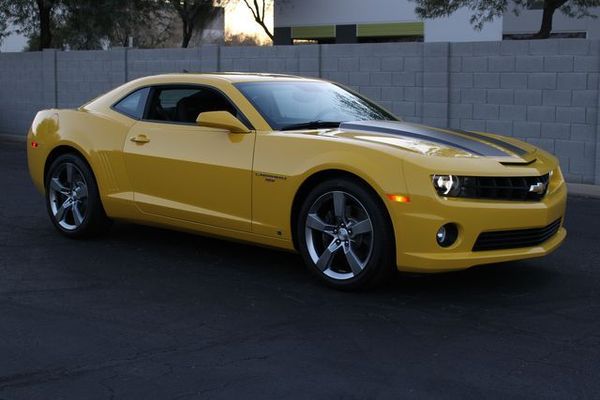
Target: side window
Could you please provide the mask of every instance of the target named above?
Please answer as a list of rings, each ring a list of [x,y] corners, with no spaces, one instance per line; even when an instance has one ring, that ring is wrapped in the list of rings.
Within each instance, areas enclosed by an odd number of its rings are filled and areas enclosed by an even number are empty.
[[[179,123],[194,123],[200,113],[210,111],[227,111],[239,117],[237,110],[222,94],[215,90],[210,88],[193,86],[174,86],[172,87],[155,87],[150,102],[147,119],[155,121],[165,121]]]
[[[117,111],[133,118],[141,119],[143,115],[147,97],[149,92],[149,88],[144,88],[136,91],[132,93],[126,97],[115,104],[113,108]]]

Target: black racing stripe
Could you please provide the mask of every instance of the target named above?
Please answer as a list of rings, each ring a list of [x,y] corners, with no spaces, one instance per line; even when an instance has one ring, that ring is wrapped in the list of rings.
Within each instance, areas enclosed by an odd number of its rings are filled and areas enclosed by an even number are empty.
[[[480,139],[495,144],[512,152],[520,156],[524,155],[528,153],[528,151],[510,143],[506,142],[502,140],[480,134],[474,132],[461,130],[453,130],[459,133]]]
[[[479,153],[478,153],[471,149],[466,147],[463,147],[455,143],[449,141],[431,137],[427,135],[420,134],[413,132],[404,131],[399,129],[393,128],[388,128],[369,125],[346,123],[340,124],[340,129],[357,130],[361,130],[371,132],[375,132],[384,133],[408,137],[425,140],[436,143],[443,144],[448,146],[453,147],[478,155],[484,155]]]
[[[511,155],[485,143],[459,135],[422,127],[408,123],[396,122],[393,124],[398,126],[393,128],[367,124],[358,123],[341,123],[340,129],[352,129],[385,133],[420,139],[442,144],[464,150],[472,154],[491,157],[506,157]]]

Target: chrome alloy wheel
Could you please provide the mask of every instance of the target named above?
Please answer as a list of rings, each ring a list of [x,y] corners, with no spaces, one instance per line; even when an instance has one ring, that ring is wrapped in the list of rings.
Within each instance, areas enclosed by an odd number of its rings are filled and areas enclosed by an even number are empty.
[[[80,169],[73,163],[66,162],[58,167],[50,179],[49,184],[49,203],[52,214],[56,222],[64,229],[71,232],[81,226],[85,219],[87,214],[88,194],[88,185]]]
[[[340,280],[350,279],[361,273],[371,258],[374,243],[373,230],[370,216],[360,201],[348,193],[341,191],[332,191],[324,194],[313,203],[308,212],[305,225],[305,238],[309,254],[313,262],[322,273],[333,279]]]

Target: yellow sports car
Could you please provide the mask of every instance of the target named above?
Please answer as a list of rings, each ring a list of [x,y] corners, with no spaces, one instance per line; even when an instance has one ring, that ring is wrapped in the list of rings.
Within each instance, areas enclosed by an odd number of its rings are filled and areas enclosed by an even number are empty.
[[[114,219],[168,227],[298,251],[312,272],[335,288],[355,288],[380,281],[396,268],[403,271],[436,272],[462,269],[481,264],[543,256],[557,248],[567,235],[563,225],[567,191],[556,157],[531,145],[512,138],[483,133],[433,128],[405,122],[358,94],[332,82],[284,75],[260,74],[182,74],[145,77],[125,84],[74,110],[45,110],[38,113],[28,134],[28,167],[35,186],[45,195],[49,217],[59,231],[69,237],[82,237],[105,230]]]

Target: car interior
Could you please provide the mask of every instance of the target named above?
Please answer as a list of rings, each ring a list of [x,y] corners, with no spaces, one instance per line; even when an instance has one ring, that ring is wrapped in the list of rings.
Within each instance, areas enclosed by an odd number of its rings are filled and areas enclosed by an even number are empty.
[[[195,123],[198,116],[201,112],[216,111],[227,111],[239,118],[238,111],[223,95],[212,89],[195,87],[193,88],[174,88],[156,89],[152,97],[147,117],[149,120],[174,122],[181,123]]]

